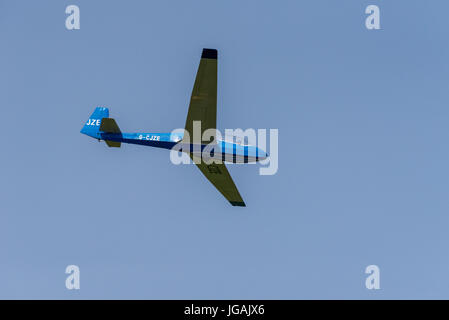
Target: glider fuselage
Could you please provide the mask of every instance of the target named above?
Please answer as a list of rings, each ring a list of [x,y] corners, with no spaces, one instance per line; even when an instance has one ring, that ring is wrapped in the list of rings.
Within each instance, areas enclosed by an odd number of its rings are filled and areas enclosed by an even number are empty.
[[[168,149],[172,149],[175,145],[180,144],[182,149],[186,151],[188,150],[193,153],[202,152],[207,145],[203,144],[203,145],[196,146],[192,144],[187,144],[182,142],[183,134],[165,133],[107,133],[99,132],[99,139],[123,143],[142,145]],[[236,163],[246,163],[255,162],[266,159],[267,155],[266,152],[254,146],[228,142],[218,140],[217,144],[212,152],[210,157],[221,161]]]
[[[82,133],[99,140],[104,140],[108,147],[120,147],[122,143],[136,144],[168,149],[177,152],[187,153],[201,172],[228,201],[232,206],[241,207],[246,206],[224,162],[241,163],[257,162],[268,157],[265,151],[257,147],[240,143],[236,133],[232,140],[225,136],[224,141],[220,139],[221,137],[216,130],[217,110],[217,65],[218,53],[216,49],[203,48],[201,58],[193,88],[184,129],[177,133],[123,133],[120,129],[114,118],[109,118],[109,109],[105,107],[97,107],[81,130]],[[212,142],[202,140],[203,137],[209,137]],[[192,140],[188,139],[188,135],[194,138]],[[180,163],[185,163],[182,157]]]

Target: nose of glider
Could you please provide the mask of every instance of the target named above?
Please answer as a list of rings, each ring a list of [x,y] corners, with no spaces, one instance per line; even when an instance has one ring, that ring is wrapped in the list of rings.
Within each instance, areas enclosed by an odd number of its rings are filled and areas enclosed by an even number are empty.
[[[269,157],[269,154],[263,150],[262,149],[258,149],[258,158],[259,160],[263,160]]]

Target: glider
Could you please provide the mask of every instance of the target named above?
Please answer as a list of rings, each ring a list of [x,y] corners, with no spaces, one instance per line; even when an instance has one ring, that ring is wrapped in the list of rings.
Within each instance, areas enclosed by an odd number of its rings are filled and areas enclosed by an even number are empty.
[[[203,49],[203,50],[191,97],[184,133],[122,133],[114,118],[109,118],[109,109],[104,107],[97,107],[85,124],[80,132],[100,141],[104,140],[109,147],[120,147],[122,143],[135,144],[170,149],[177,146],[178,150],[187,153],[205,176],[222,194],[233,206],[246,206],[226,167],[224,162],[243,163],[256,162],[267,158],[267,153],[259,148],[239,142],[236,143],[222,140],[215,136],[216,128],[217,100],[217,49]],[[207,129],[209,133],[209,140],[202,140]],[[212,147],[212,151],[205,154],[204,150],[208,145]],[[200,131],[198,135],[194,133],[200,124]]]

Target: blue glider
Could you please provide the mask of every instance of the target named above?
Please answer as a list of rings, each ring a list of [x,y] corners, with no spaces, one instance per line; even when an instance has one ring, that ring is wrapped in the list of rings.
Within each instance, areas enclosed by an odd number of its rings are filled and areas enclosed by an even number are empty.
[[[169,149],[175,148],[179,151],[187,153],[202,172],[233,206],[246,206],[227,169],[224,162],[243,163],[256,162],[267,158],[267,153],[259,148],[241,143],[237,143],[216,139],[215,133],[216,129],[217,99],[217,49],[203,49],[202,55],[191,97],[184,133],[123,133],[113,118],[109,118],[109,109],[102,107],[97,107],[80,132],[98,140],[104,140],[109,147],[120,147],[122,143],[136,144]],[[205,152],[205,147],[209,147],[208,152]],[[207,129],[209,134],[204,135]],[[199,134],[195,133],[199,129]]]

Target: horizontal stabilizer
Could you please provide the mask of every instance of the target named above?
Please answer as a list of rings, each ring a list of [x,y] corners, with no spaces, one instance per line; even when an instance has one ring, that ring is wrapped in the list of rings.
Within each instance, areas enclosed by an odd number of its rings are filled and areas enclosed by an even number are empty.
[[[107,133],[121,133],[121,132],[116,122],[113,118],[104,118],[101,120],[100,131]]]
[[[121,147],[121,142],[118,142],[109,140],[105,140],[106,144],[110,147]]]
[[[101,120],[100,131],[104,132],[105,133],[117,134],[121,133],[121,132],[116,122],[113,118],[104,118]],[[113,141],[109,140],[105,140],[106,144],[110,147],[121,147],[121,142]]]

